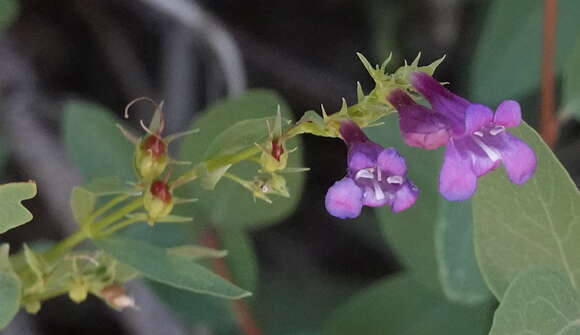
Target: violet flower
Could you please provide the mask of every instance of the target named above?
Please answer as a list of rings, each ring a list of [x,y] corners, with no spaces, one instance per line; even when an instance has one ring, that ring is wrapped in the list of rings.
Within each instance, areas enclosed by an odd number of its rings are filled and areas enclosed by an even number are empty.
[[[326,195],[325,204],[328,211],[331,215],[341,218],[355,218],[360,215],[363,205],[374,207],[389,205],[394,213],[407,209],[415,203],[419,192],[416,186],[411,183],[406,177],[407,169],[404,158],[393,148],[385,148],[369,140],[357,124],[351,121],[341,123],[339,131],[348,148],[347,167],[347,175],[330,187]]]
[[[521,122],[521,112],[519,104],[512,100],[503,101],[498,107],[495,114],[486,106],[472,103],[452,93],[428,74],[416,72],[410,75],[410,81],[413,86],[430,104],[431,108],[417,104],[405,91],[398,89],[390,93],[387,99],[399,112],[400,126],[405,142],[411,146],[433,149],[446,145],[443,164],[440,175],[440,193],[448,200],[465,200],[473,195],[477,186],[477,178],[498,167],[502,162],[511,182],[522,185],[533,175],[536,165],[536,155],[526,143],[506,131],[506,129],[518,126]]]

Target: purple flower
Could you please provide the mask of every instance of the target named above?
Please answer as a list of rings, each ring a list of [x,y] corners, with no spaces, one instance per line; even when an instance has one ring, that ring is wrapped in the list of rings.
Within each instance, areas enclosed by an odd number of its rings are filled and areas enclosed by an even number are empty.
[[[394,213],[407,209],[415,203],[419,192],[416,186],[411,183],[406,177],[407,169],[404,158],[393,148],[384,148],[369,140],[357,124],[351,121],[341,123],[339,131],[348,148],[347,169],[347,175],[330,187],[326,195],[325,204],[328,211],[331,215],[341,218],[356,218],[360,214],[363,205],[374,207],[389,205]]]
[[[415,72],[410,75],[411,85],[430,103],[431,108],[417,104],[405,91],[399,89],[392,92],[386,99],[399,111],[400,126],[405,142],[411,146],[433,149],[446,145],[443,164],[440,175],[440,192],[448,200],[465,200],[473,195],[477,186],[477,178],[498,167],[502,162],[510,180],[516,184],[523,184],[533,175],[536,165],[536,156],[530,147],[523,141],[507,132],[506,129],[518,126],[521,122],[521,112],[519,104],[512,100],[503,101],[498,107],[495,114],[486,106],[472,103],[450,92],[432,77],[424,73]]]

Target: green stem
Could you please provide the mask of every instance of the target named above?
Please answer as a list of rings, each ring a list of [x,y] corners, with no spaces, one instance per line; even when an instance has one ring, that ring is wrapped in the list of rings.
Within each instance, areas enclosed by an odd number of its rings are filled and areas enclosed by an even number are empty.
[[[100,221],[96,222],[91,229],[92,232],[97,232],[100,230],[121,219],[135,210],[143,206],[143,198],[139,197],[123,207],[104,218]]]
[[[84,230],[79,230],[58,243],[46,252],[43,256],[46,262],[51,262],[55,260],[83,241],[88,237]]]
[[[91,224],[95,219],[103,214],[110,209],[114,207],[114,206],[128,198],[130,196],[127,194],[123,194],[118,196],[117,196],[112,199],[94,212],[85,220],[84,224]]]
[[[100,236],[98,237],[105,237],[119,230],[136,222],[141,221],[141,218],[128,218],[115,224],[111,226],[98,235]]]

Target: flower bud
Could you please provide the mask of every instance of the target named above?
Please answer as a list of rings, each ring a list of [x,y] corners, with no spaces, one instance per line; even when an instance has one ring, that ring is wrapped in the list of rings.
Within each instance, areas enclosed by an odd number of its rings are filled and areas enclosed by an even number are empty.
[[[41,308],[41,303],[38,301],[31,301],[33,302],[29,302],[23,303],[23,306],[26,311],[31,314],[35,314],[39,312]]]
[[[121,310],[130,307],[136,307],[135,300],[131,297],[126,294],[124,288],[117,284],[111,284],[102,289],[100,293],[104,300],[111,306],[116,309]]]
[[[86,300],[86,299],[88,295],[88,287],[85,282],[79,281],[75,281],[70,288],[68,294],[70,299],[76,303],[80,303]]]
[[[163,139],[159,136],[152,133],[144,138],[138,148],[135,157],[135,165],[140,178],[146,181],[151,181],[163,173],[169,161],[167,153],[167,145]]]
[[[281,138],[273,138],[266,146],[262,147],[261,146],[262,152],[260,160],[264,172],[272,172],[282,170],[286,168],[288,157],[288,151],[286,150],[284,140]]]
[[[165,181],[157,180],[152,183],[147,192],[145,192],[144,199],[144,206],[148,213],[149,218],[151,223],[168,215],[171,213],[174,204],[170,187],[169,187]]]

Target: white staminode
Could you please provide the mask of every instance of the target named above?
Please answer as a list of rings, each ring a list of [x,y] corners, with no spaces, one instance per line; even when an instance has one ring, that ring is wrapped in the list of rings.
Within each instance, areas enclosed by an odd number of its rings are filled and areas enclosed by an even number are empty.
[[[373,186],[375,195],[375,198],[378,200],[382,200],[385,198],[385,194],[384,193],[380,187],[380,186],[377,181],[373,182]]]
[[[500,125],[496,125],[494,128],[489,131],[489,133],[493,136],[494,136],[504,131],[505,129],[505,127]]]
[[[387,178],[387,182],[391,184],[402,184],[403,182],[403,177],[401,176],[393,175],[395,176],[390,176]]]
[[[375,179],[374,172],[375,169],[371,167],[372,168],[368,168],[362,169],[356,172],[355,179],[365,178],[366,179]]]
[[[478,137],[482,137],[484,136],[483,132],[478,130],[478,131],[473,132],[473,135],[480,136]]]
[[[495,162],[501,159],[501,154],[495,149],[490,147],[484,143],[479,138],[475,137],[473,137],[473,139],[492,161],[493,162]]]

